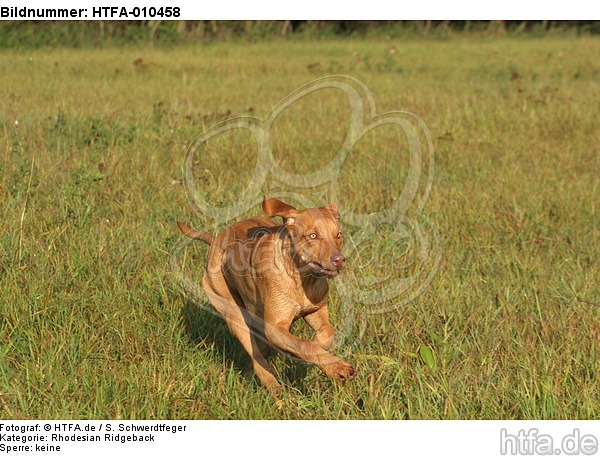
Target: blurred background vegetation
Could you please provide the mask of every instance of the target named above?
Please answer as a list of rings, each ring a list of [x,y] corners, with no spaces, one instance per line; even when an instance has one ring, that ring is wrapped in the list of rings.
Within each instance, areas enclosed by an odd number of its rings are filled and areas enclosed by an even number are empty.
[[[220,40],[261,40],[284,36],[300,38],[325,38],[330,36],[388,38],[393,39],[407,37],[443,39],[460,34],[472,34],[480,36],[525,35],[536,37],[551,34],[600,34],[600,21],[450,21],[297,21],[293,20],[267,21],[252,20],[244,21],[173,21],[151,20],[147,21],[0,21],[0,48],[35,48],[47,46],[90,47],[113,45],[150,43],[169,45]]]

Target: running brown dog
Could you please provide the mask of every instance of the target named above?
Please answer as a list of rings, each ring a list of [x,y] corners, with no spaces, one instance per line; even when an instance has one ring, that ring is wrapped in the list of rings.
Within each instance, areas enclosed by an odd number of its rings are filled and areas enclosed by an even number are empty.
[[[355,378],[356,372],[353,367],[328,351],[333,342],[334,330],[329,320],[327,297],[329,288],[328,280],[337,276],[347,261],[341,252],[342,234],[338,225],[339,215],[337,204],[332,204],[319,208],[299,210],[278,200],[270,198],[264,200],[262,206],[264,213],[270,217],[282,216],[283,226],[266,219],[255,217],[230,225],[216,236],[195,231],[178,221],[179,229],[187,236],[207,242],[210,246],[207,268],[202,281],[203,287],[212,304],[225,319],[230,330],[251,357],[255,373],[264,385],[276,396],[282,388],[272,373],[266,358],[271,345],[300,359],[317,365],[330,377],[340,380]],[[302,317],[316,331],[313,340],[295,337],[290,331],[293,322]]]

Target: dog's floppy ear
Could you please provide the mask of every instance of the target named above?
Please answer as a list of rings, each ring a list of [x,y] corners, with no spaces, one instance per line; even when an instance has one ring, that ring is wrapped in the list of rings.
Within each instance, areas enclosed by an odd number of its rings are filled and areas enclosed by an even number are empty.
[[[327,211],[332,215],[335,220],[340,221],[340,216],[338,208],[338,205],[335,203],[331,203],[327,205],[322,208]]]
[[[262,204],[262,208],[264,212],[267,216],[272,217],[281,216],[284,220],[285,225],[293,225],[297,216],[299,211],[293,207],[276,199],[272,198],[265,198]]]

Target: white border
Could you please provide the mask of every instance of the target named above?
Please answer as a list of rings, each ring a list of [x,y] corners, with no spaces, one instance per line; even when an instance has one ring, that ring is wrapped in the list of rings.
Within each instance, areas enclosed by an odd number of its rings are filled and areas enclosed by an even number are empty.
[[[600,432],[598,421],[353,421],[110,421],[49,421],[0,421],[2,435],[43,436],[46,440],[42,445],[60,445],[60,455],[113,456],[183,454],[215,454],[257,456],[281,455],[290,456],[304,456],[310,453],[356,455],[397,454],[478,456],[482,455],[521,454],[533,455],[544,454],[560,455],[575,454],[597,455]],[[186,430],[175,433],[167,432],[118,431],[120,425],[130,426],[161,425],[178,426]],[[99,435],[102,442],[57,443],[49,440],[57,433],[70,438],[74,436]],[[122,442],[105,440],[107,425],[112,427],[111,434],[121,436],[154,436],[153,442]],[[33,426],[38,424],[38,432],[7,432],[6,425]],[[30,451],[10,454],[37,454],[34,441]],[[552,441],[552,452],[548,454],[547,440]],[[21,443],[2,441],[4,445],[17,445]],[[572,446],[586,443],[586,448]],[[95,431],[86,430],[95,425]]]
[[[542,3],[513,0],[507,0],[500,2],[486,2],[479,0],[430,0],[410,1],[376,0],[363,1],[333,0],[305,0],[301,2],[277,2],[270,0],[262,0],[194,1],[120,0],[113,2],[86,0],[81,1],[49,0],[45,1],[35,0],[26,1],[18,0],[13,2],[9,0],[1,5],[11,7],[48,8],[87,8],[108,6],[115,7],[145,7],[177,6],[181,8],[182,15],[174,19],[187,20],[282,20],[286,19],[305,20],[494,20],[596,20],[600,18],[600,3],[588,0],[550,1]]]

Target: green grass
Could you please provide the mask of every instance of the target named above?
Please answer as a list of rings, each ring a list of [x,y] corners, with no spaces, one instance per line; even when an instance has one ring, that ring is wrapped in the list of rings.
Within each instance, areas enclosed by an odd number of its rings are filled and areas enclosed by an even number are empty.
[[[83,50],[0,51],[0,104],[0,418],[124,418],[169,419],[236,418],[585,419],[600,418],[600,347],[598,199],[600,132],[599,39],[550,36],[542,39],[427,40],[275,41],[264,44],[222,43],[195,47]],[[244,371],[248,359],[221,320],[186,298],[168,264],[180,237],[175,220],[201,225],[180,182],[186,146],[204,129],[232,115],[266,115],[274,105],[298,87],[318,77],[339,73],[357,77],[372,90],[380,112],[402,110],[416,113],[426,121],[436,146],[434,187],[424,212],[441,233],[442,262],[432,282],[421,295],[392,312],[357,315],[350,337],[358,343],[347,357],[359,370],[359,378],[345,385],[333,384],[317,369],[277,357],[272,361],[286,388],[281,408]],[[347,130],[347,101],[338,93],[316,93],[287,110],[273,129],[273,153],[285,171],[301,173],[316,171],[334,156]],[[406,178],[407,160],[398,150],[399,132],[383,128],[364,138],[343,168],[338,197],[343,206],[358,211],[380,211],[393,203]],[[193,163],[198,187],[213,205],[234,203],[251,177],[256,146],[247,134],[237,131],[208,144],[204,158]],[[380,271],[372,264],[358,269],[359,258],[352,258],[346,275],[404,273],[399,265],[385,266],[386,251],[393,245],[390,228],[379,231],[376,251],[385,267]],[[206,248],[195,244],[185,250],[185,270],[198,280],[205,262]],[[338,327],[345,312],[338,294],[331,303]],[[272,178],[263,189],[267,193],[281,190]]]

